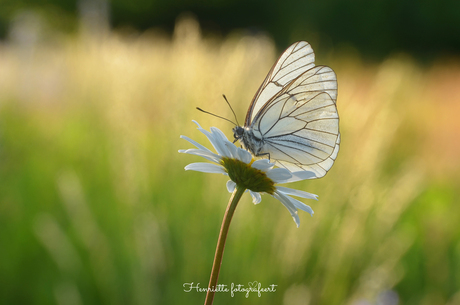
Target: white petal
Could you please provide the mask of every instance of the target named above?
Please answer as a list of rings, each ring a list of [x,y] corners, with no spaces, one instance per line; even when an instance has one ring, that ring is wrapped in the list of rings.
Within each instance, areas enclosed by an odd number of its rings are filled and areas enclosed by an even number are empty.
[[[300,225],[300,219],[297,213],[297,211],[294,215],[290,215],[292,216],[294,221],[296,223],[297,229]]]
[[[217,152],[222,156],[232,158],[232,153],[228,147],[227,148],[226,143],[219,140],[215,140],[215,141],[213,144],[214,148],[215,147]]]
[[[255,204],[259,204],[261,201],[261,197],[260,193],[251,191],[249,191],[253,199],[253,203]]]
[[[270,163],[268,159],[260,159],[255,161],[254,161],[251,166],[254,168],[264,171],[268,171],[270,169],[274,166],[274,163]]]
[[[218,137],[222,140],[220,141],[225,141],[229,142],[228,138],[225,135],[222,131],[215,127],[211,127],[210,129],[213,134],[216,137]]]
[[[281,183],[285,182],[288,179],[292,177],[292,174],[287,169],[281,168],[275,168],[270,170],[266,173],[268,177],[276,183]]]
[[[208,160],[219,164],[221,157],[218,155],[210,151],[206,151],[198,149],[189,149],[187,150],[179,150],[179,153],[185,153],[199,156],[207,159]]]
[[[205,151],[210,151],[210,150],[202,145],[191,139],[186,136],[181,135],[180,138],[187,140],[189,142],[194,145],[198,148]]]
[[[233,193],[236,187],[236,183],[231,180],[230,180],[229,181],[228,180],[226,184],[227,190],[231,193]]]
[[[294,206],[294,207],[297,212],[297,208],[298,208],[310,214],[311,215],[313,215],[314,212],[313,211],[310,207],[299,201],[295,199],[283,194],[282,192],[276,191],[275,190],[275,194],[279,195],[280,197],[281,198],[286,201],[289,201],[290,205],[290,206]],[[285,202],[282,201],[282,203],[286,206]]]
[[[308,213],[312,216],[313,216],[314,212],[311,207],[298,200],[291,197],[287,196],[289,198],[296,208],[300,209]]]
[[[317,178],[316,174],[314,172],[305,170],[306,171],[301,171],[291,172],[292,176],[289,180],[288,178],[284,183],[294,182],[304,180]]]
[[[297,210],[293,203],[291,202],[291,198],[279,192],[275,192],[273,196],[274,197],[280,201],[288,210],[293,218],[298,228],[300,224],[300,220],[299,217],[297,213]]]
[[[198,122],[194,120],[191,121],[197,125],[199,129],[201,128],[202,130],[202,128]]]
[[[226,173],[223,167],[219,165],[208,163],[194,163],[187,165],[185,168],[185,170],[191,170],[209,173],[219,173],[226,174]]]
[[[216,134],[214,134],[204,129],[195,121],[193,121],[194,123],[198,125],[198,130],[205,134],[208,139],[211,143],[219,155],[227,157],[231,157],[229,152],[224,143],[220,135],[216,136]],[[213,128],[216,129],[218,128]]]
[[[231,154],[231,158],[235,159],[239,159],[237,148],[234,144],[226,140],[225,145],[230,153]]]
[[[278,186],[277,185],[276,189],[281,192],[285,194],[309,199],[313,199],[317,200],[318,195],[317,195],[299,190],[289,188]]]
[[[219,153],[220,154],[227,157],[234,158],[233,153],[231,146],[232,145],[234,146],[219,129],[215,127],[211,127],[210,129],[214,140],[212,142],[214,146]],[[227,144],[231,144],[230,146]]]
[[[241,148],[237,148],[239,159],[240,160],[245,163],[248,164],[250,163],[252,159],[252,155],[247,151]]]

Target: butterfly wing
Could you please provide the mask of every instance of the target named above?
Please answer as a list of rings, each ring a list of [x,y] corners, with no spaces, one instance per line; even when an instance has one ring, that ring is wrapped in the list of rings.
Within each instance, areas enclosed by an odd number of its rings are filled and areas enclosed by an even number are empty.
[[[335,160],[338,152],[340,143],[339,124],[339,119],[336,106],[337,86],[335,73],[329,67],[319,66],[307,71],[292,81],[261,107],[260,111],[255,115],[251,127],[255,136],[264,140],[265,146],[259,154],[269,154],[271,159],[276,161],[279,165],[291,171],[308,170],[313,171],[318,178],[324,176],[331,167]]]
[[[279,93],[289,83],[306,71],[314,67],[315,56],[310,44],[304,41],[300,41],[293,44],[282,54],[273,66],[255,95],[248,110],[245,121],[245,126],[250,126],[255,116],[259,111],[268,101]]]
[[[338,154],[340,145],[340,134],[339,134],[336,141],[333,152],[330,156],[323,161],[319,163],[315,164],[304,165],[299,163],[292,163],[288,161],[283,161],[277,160],[276,163],[280,166],[285,168],[293,172],[297,171],[306,170],[311,171],[315,173],[316,178],[321,178],[327,173],[334,163]]]

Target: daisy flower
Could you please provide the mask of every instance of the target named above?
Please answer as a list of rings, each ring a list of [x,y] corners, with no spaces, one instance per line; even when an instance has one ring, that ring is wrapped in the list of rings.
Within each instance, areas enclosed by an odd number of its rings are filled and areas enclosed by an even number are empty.
[[[197,125],[199,130],[206,135],[217,153],[213,152],[204,146],[185,136],[180,136],[195,146],[196,148],[178,151],[184,153],[200,156],[213,163],[204,162],[188,164],[184,169],[191,170],[209,173],[217,173],[228,175],[230,179],[227,183],[227,188],[232,194],[224,216],[219,236],[205,302],[205,305],[211,305],[215,295],[226,239],[231,221],[236,207],[244,192],[249,191],[255,204],[261,203],[261,194],[266,193],[276,198],[287,208],[298,227],[300,223],[298,208],[313,215],[313,209],[289,195],[317,200],[317,195],[294,189],[278,186],[279,183],[285,183],[308,179],[316,178],[315,174],[309,171],[291,172],[283,168],[274,168],[274,163],[270,163],[267,159],[254,160],[251,154],[247,151],[237,147],[231,142],[226,137],[219,129],[212,127],[210,132],[202,128],[197,122],[193,121]]]
[[[247,151],[236,146],[226,138],[222,131],[212,126],[210,132],[204,129],[196,121],[192,121],[197,125],[199,130],[208,138],[217,153],[213,152],[204,146],[185,136],[180,136],[192,144],[197,148],[183,150],[179,150],[180,153],[185,153],[200,156],[213,163],[202,162],[189,164],[184,169],[210,173],[217,173],[228,175],[230,179],[227,183],[227,190],[232,193],[238,188],[244,190],[248,190],[252,197],[254,205],[261,202],[261,194],[266,193],[279,200],[288,210],[296,223],[297,227],[301,224],[298,214],[298,209],[302,210],[312,215],[314,213],[311,207],[298,200],[291,197],[293,196],[317,200],[317,195],[295,189],[279,186],[276,184],[287,183],[307,179],[312,179],[316,177],[313,172],[307,171],[291,172],[283,168],[274,168],[275,163],[271,163],[266,159],[254,160],[251,154]]]

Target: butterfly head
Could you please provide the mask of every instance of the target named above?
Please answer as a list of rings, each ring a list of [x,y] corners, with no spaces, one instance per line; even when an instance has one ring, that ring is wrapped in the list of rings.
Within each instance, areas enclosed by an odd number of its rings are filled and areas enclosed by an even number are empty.
[[[234,140],[235,143],[236,141],[237,140],[242,139],[245,131],[243,127],[239,126],[236,126],[236,127],[232,129],[234,133],[235,142]]]

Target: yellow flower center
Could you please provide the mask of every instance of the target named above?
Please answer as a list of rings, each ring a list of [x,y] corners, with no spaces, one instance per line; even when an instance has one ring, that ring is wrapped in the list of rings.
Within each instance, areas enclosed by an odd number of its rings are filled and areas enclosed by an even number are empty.
[[[230,178],[233,181],[237,184],[237,186],[245,188],[255,192],[264,192],[272,195],[274,193],[275,189],[274,183],[271,179],[267,177],[266,173],[258,169],[251,167],[251,165],[254,161],[254,158],[249,165],[239,160],[225,157],[223,157],[221,161],[222,166],[224,167]]]

